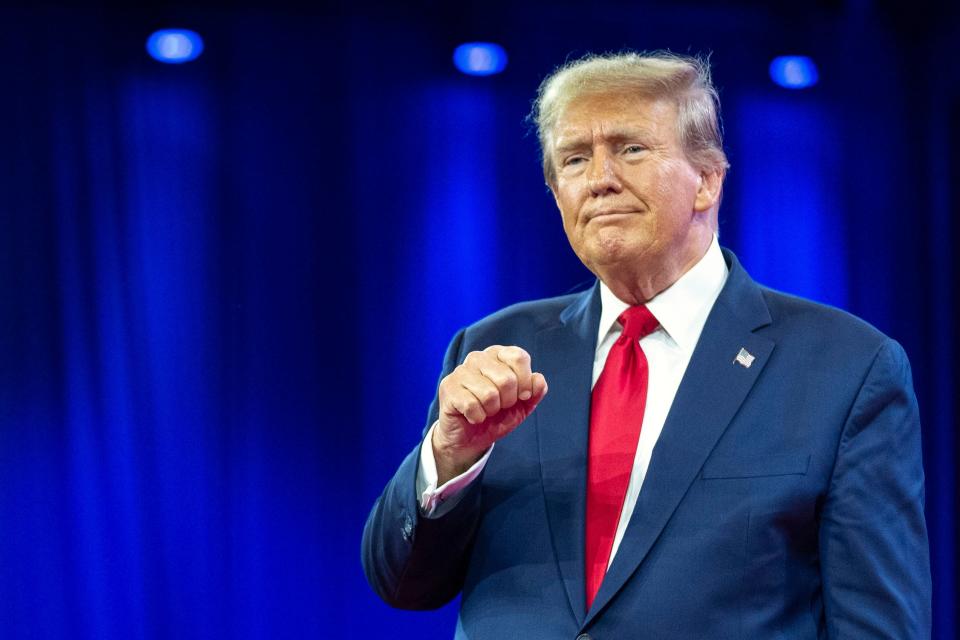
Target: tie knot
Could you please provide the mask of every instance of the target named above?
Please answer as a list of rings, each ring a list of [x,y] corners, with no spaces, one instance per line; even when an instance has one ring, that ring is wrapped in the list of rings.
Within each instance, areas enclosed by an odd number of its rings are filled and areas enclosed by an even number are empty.
[[[623,331],[622,335],[629,339],[638,340],[653,332],[660,324],[645,305],[631,307],[626,310],[617,318],[623,327]]]

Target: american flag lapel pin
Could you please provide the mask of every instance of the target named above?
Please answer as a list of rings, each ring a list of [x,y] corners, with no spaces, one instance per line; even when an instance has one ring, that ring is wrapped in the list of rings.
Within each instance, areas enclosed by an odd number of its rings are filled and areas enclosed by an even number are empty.
[[[734,362],[738,364],[745,368],[749,368],[755,360],[755,356],[748,352],[745,348],[741,348],[735,358]]]

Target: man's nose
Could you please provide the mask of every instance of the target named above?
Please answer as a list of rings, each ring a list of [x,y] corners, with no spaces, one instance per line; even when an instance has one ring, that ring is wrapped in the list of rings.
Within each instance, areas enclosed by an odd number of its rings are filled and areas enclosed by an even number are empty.
[[[605,150],[599,150],[593,154],[588,171],[588,186],[593,195],[597,196],[612,192],[619,192],[622,188],[619,176],[619,171],[614,156]]]

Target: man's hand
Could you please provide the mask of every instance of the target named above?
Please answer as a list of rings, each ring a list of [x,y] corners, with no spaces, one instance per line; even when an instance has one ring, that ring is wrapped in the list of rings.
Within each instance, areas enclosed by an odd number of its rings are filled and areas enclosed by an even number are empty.
[[[508,434],[529,416],[547,392],[547,384],[543,374],[531,372],[531,358],[521,347],[493,345],[484,350],[469,353],[463,363],[441,381],[439,387],[439,421],[433,432],[432,442],[438,473],[438,486],[462,473],[480,459],[492,443]]]

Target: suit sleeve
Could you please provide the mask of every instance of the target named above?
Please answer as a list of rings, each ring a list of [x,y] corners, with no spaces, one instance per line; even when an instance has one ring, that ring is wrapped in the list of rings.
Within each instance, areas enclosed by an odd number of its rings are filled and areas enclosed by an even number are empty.
[[[476,481],[466,489],[460,502],[449,512],[438,518],[426,518],[420,515],[416,490],[416,477],[420,456],[420,445],[407,456],[374,505],[365,525],[361,550],[363,568],[368,582],[376,593],[391,606],[407,609],[430,609],[440,607],[453,599],[462,588],[467,558],[479,520],[480,482]],[[464,329],[452,341],[446,353],[441,379],[450,373],[462,358]],[[429,411],[425,434],[438,416],[438,400],[436,396]]]
[[[841,435],[835,467],[821,515],[820,552],[827,629],[829,638],[886,638],[902,640],[931,637],[931,590],[928,543],[924,514],[924,491],[919,416],[907,357],[898,343],[888,339],[879,349],[856,398]]]

